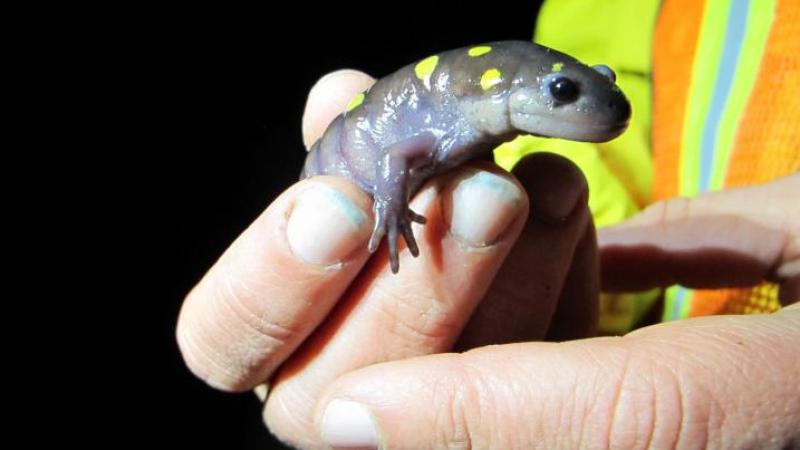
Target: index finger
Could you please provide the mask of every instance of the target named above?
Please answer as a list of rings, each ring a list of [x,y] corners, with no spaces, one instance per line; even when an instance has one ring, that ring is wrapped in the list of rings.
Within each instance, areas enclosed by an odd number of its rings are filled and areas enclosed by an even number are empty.
[[[800,195],[800,173],[762,185],[704,194],[694,198],[676,198],[657,203],[626,223],[600,230],[599,241],[601,250],[603,287],[608,290],[636,290],[679,283],[691,288],[716,288],[752,286],[764,280],[782,282],[780,298],[785,303],[797,300],[800,295],[800,211],[796,203]]]
[[[276,199],[256,221],[240,235],[185,299],[177,325],[176,336],[186,364],[199,377],[214,387],[231,391],[243,391],[261,383],[291,354],[325,317],[369,257],[366,243],[372,229],[371,197],[346,179],[331,177],[316,177],[296,184]],[[304,124],[307,139],[311,139],[335,117],[335,112],[344,110],[348,98],[363,90],[367,76],[356,76],[353,70],[325,76],[310,93]]]

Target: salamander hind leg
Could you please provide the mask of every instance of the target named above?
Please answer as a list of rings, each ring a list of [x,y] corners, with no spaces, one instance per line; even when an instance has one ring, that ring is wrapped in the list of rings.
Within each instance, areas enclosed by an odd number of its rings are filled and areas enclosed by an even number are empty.
[[[401,233],[411,254],[416,257],[419,253],[418,246],[412,232],[411,222],[425,224],[425,218],[411,210],[408,205],[409,195],[408,181],[410,169],[430,159],[433,154],[436,139],[433,135],[423,134],[404,140],[389,147],[378,165],[374,197],[375,226],[369,244],[369,252],[375,252],[385,234],[388,240],[390,265],[393,273],[399,272],[398,237]]]

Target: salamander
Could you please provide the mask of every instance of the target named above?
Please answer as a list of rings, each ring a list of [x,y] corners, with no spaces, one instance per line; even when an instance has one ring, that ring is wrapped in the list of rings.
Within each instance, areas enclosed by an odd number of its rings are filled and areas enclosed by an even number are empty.
[[[587,66],[567,54],[534,43],[522,41],[500,41],[445,51],[410,64],[379,80],[366,91],[358,94],[310,148],[300,179],[322,174],[344,176],[373,196],[374,228],[367,248],[374,253],[385,234],[388,240],[391,270],[395,273],[399,271],[398,236],[402,235],[411,254],[416,257],[420,253],[410,226],[412,222],[425,224],[425,218],[408,208],[409,200],[427,179],[472,159],[487,155],[499,144],[524,134],[591,142],[602,142],[615,138],[626,129],[631,113],[630,103],[616,84],[616,74],[606,65]]]

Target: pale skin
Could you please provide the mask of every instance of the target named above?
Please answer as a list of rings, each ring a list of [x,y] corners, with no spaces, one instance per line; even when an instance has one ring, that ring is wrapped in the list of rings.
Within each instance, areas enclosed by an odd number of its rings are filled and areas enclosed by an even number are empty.
[[[586,204],[586,183],[573,165],[556,156],[541,155],[527,158],[510,174],[485,163],[472,164],[436,178],[422,188],[410,205],[429,222],[414,229],[421,256],[412,258],[407,248],[401,248],[402,271],[395,276],[389,269],[385,243],[371,259],[367,247],[373,223],[370,197],[344,179],[318,176],[290,187],[236,240],[186,298],[178,323],[176,335],[188,367],[215,388],[240,392],[255,389],[264,400],[264,419],[272,434],[299,448],[368,448],[378,445],[391,449],[486,448],[797,448],[800,444],[800,304],[789,304],[800,297],[800,177],[798,173],[760,186],[659,203],[624,224],[595,233]],[[751,284],[764,279],[779,282],[786,307],[772,315],[711,317],[654,325],[618,338],[595,338],[599,285],[620,290],[648,288],[676,281],[696,287]],[[369,75],[342,70],[322,79],[311,91],[303,120],[304,141],[309,146],[353,97],[373,83]],[[354,418],[352,405],[366,413],[367,424],[342,424],[343,417]],[[300,219],[319,216],[328,224],[342,224],[334,231]],[[604,262],[601,281],[596,255]]]

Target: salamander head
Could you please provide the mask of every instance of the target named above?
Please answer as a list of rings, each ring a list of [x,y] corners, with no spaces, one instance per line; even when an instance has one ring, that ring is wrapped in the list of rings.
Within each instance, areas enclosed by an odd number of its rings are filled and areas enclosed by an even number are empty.
[[[615,138],[627,128],[631,113],[630,103],[615,83],[615,73],[605,65],[588,67],[570,58],[559,58],[557,52],[553,52],[554,59],[549,68],[543,72],[541,67],[532,67],[530,71],[524,68],[518,72],[508,97],[509,119],[512,127],[523,132],[538,135],[579,141],[602,142]]]

